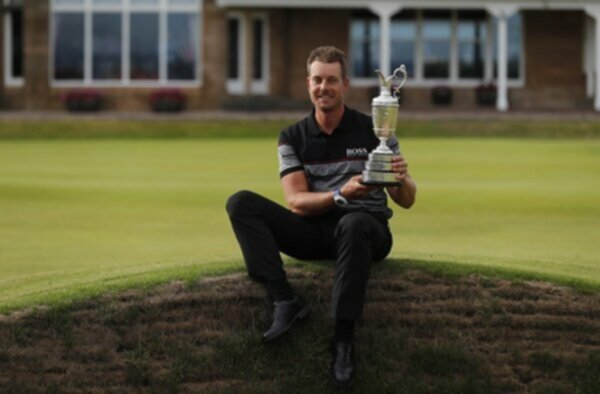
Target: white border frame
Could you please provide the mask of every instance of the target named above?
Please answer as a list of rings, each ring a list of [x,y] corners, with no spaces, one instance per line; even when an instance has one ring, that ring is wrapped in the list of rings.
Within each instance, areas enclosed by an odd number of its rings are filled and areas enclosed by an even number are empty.
[[[4,21],[4,55],[4,87],[23,87],[25,79],[24,75],[20,77],[16,77],[13,75],[12,62],[13,47],[12,26],[12,15],[8,12],[3,15]],[[24,58],[23,60],[23,66],[25,65]],[[5,0],[4,5],[8,4]],[[25,55],[24,50],[23,52],[23,58]],[[23,74],[25,71],[23,68]]]
[[[188,88],[203,87],[202,43],[203,33],[203,0],[179,4],[171,4],[169,0],[156,0],[156,4],[133,4],[133,0],[122,0],[117,4],[94,4],[94,0],[80,0],[80,4],[61,4],[54,0],[50,0],[49,11],[49,27],[48,42],[49,54],[48,58],[49,64],[48,70],[49,86],[58,88],[69,87],[120,88],[126,87],[139,88],[174,87]],[[120,80],[92,80],[92,73],[92,16],[94,12],[115,12],[120,14],[122,18],[122,75]],[[58,12],[75,12],[84,14],[84,78],[80,80],[55,80],[54,75],[54,28],[55,20],[54,14]],[[130,79],[130,15],[135,12],[147,12],[158,13],[159,17],[159,80],[135,81]],[[196,53],[196,67],[194,80],[167,80],[167,23],[168,13],[189,13],[195,15],[197,33],[195,37]]]

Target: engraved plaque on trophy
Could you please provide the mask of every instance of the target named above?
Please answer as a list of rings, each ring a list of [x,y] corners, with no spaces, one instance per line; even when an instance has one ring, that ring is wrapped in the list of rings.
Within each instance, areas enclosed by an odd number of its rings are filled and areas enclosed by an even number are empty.
[[[395,174],[392,170],[392,166],[391,161],[394,154],[387,144],[388,139],[395,135],[398,111],[399,107],[398,98],[399,91],[406,81],[407,75],[405,65],[401,65],[390,76],[386,77],[378,70],[375,70],[379,77],[380,89],[380,95],[376,97],[372,100],[372,108],[373,130],[380,143],[370,154],[365,169],[362,174],[362,183],[369,185],[392,186],[397,186],[402,183],[396,179]],[[401,83],[391,92],[393,80],[399,77],[400,72],[403,76]]]

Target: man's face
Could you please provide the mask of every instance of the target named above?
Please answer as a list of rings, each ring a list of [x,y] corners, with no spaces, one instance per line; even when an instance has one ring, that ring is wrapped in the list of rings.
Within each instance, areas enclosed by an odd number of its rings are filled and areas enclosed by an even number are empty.
[[[324,63],[320,61],[315,61],[310,65],[309,72],[307,79],[307,86],[311,100],[316,109],[325,112],[330,112],[344,104],[344,96],[349,84],[348,79],[342,78],[342,72],[340,63]]]

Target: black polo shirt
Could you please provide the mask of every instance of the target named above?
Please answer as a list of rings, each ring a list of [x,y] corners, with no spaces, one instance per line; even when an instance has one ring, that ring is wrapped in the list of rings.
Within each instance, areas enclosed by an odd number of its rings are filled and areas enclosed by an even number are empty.
[[[314,109],[311,114],[297,123],[283,130],[280,135],[278,151],[279,155],[279,172],[281,177],[296,171],[304,171],[309,185],[309,190],[317,192],[332,191],[342,187],[351,177],[362,173],[369,153],[378,145],[379,141],[374,134],[371,117],[346,106],[341,122],[330,135],[320,130],[316,121]],[[350,204],[344,209],[353,210],[364,210],[383,214],[387,217],[391,217],[391,211],[387,206],[387,196],[382,188],[372,191],[367,198],[359,200],[349,200]],[[388,146],[395,152],[399,152],[397,141],[395,137],[388,141]]]

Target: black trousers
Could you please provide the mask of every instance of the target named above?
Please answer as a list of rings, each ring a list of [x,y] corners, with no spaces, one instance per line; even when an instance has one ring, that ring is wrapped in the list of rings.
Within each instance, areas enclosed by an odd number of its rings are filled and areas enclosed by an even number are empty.
[[[280,252],[300,260],[327,259],[335,260],[336,264],[331,307],[332,316],[337,319],[356,320],[361,318],[371,262],[384,259],[391,250],[392,238],[386,218],[364,212],[348,212],[335,208],[324,214],[311,217],[301,217],[270,200],[250,191],[241,191],[228,198],[227,209],[234,232],[240,245],[249,276],[264,284],[271,297],[289,287]]]

